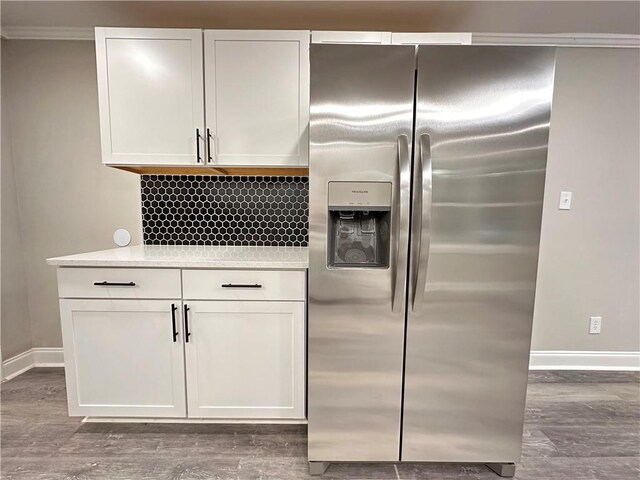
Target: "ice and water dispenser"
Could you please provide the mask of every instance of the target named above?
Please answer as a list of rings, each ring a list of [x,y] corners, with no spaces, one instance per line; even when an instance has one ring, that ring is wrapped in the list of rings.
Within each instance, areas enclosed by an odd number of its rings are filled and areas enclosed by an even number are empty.
[[[389,266],[391,207],[392,182],[347,182],[337,181],[328,183],[328,266],[332,268],[348,267],[373,268],[385,268]]]

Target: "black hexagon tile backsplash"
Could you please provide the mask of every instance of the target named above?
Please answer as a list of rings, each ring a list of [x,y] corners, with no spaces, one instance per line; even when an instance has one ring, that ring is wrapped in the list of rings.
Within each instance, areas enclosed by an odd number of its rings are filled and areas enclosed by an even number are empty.
[[[142,218],[144,243],[150,245],[235,245],[268,246],[308,246],[308,177],[242,176],[201,176],[141,175]]]

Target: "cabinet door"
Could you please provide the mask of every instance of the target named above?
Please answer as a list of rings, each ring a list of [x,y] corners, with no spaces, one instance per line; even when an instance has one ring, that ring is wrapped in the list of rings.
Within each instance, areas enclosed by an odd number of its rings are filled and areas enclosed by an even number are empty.
[[[189,341],[185,344],[186,354],[187,392],[189,417],[247,418],[305,418],[305,347],[304,302],[247,302],[203,301],[184,303],[188,307]]]
[[[96,28],[96,50],[103,163],[115,165],[195,165],[204,160],[204,115],[202,30],[173,29]]]
[[[69,415],[157,417],[186,417],[184,367],[184,352],[179,301],[123,300],[69,300],[60,300],[69,411]],[[172,318],[172,304],[176,307],[175,336]]]
[[[309,72],[309,31],[265,31],[214,30],[205,32],[205,65],[206,117],[207,127],[212,136],[210,140],[210,162],[222,165],[270,166],[299,166],[308,164]]]

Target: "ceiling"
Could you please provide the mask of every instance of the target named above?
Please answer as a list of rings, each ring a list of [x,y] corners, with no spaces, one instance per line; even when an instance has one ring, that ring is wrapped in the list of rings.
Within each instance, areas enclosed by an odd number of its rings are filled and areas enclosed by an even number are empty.
[[[328,2],[306,1],[59,1],[1,0],[1,25],[13,27],[68,27],[121,26],[205,28],[367,30],[445,32],[550,33],[591,33],[640,34],[640,1],[528,1],[524,2],[466,1],[334,1]]]

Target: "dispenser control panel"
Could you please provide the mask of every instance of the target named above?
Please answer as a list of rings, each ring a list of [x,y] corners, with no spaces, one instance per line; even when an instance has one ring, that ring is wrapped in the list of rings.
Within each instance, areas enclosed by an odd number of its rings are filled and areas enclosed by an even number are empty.
[[[328,184],[328,232],[327,267],[332,268],[388,268],[389,264],[392,182],[351,182],[335,181]]]
[[[330,210],[390,210],[391,204],[392,182],[357,182],[335,181],[329,182],[328,191],[328,202]]]

